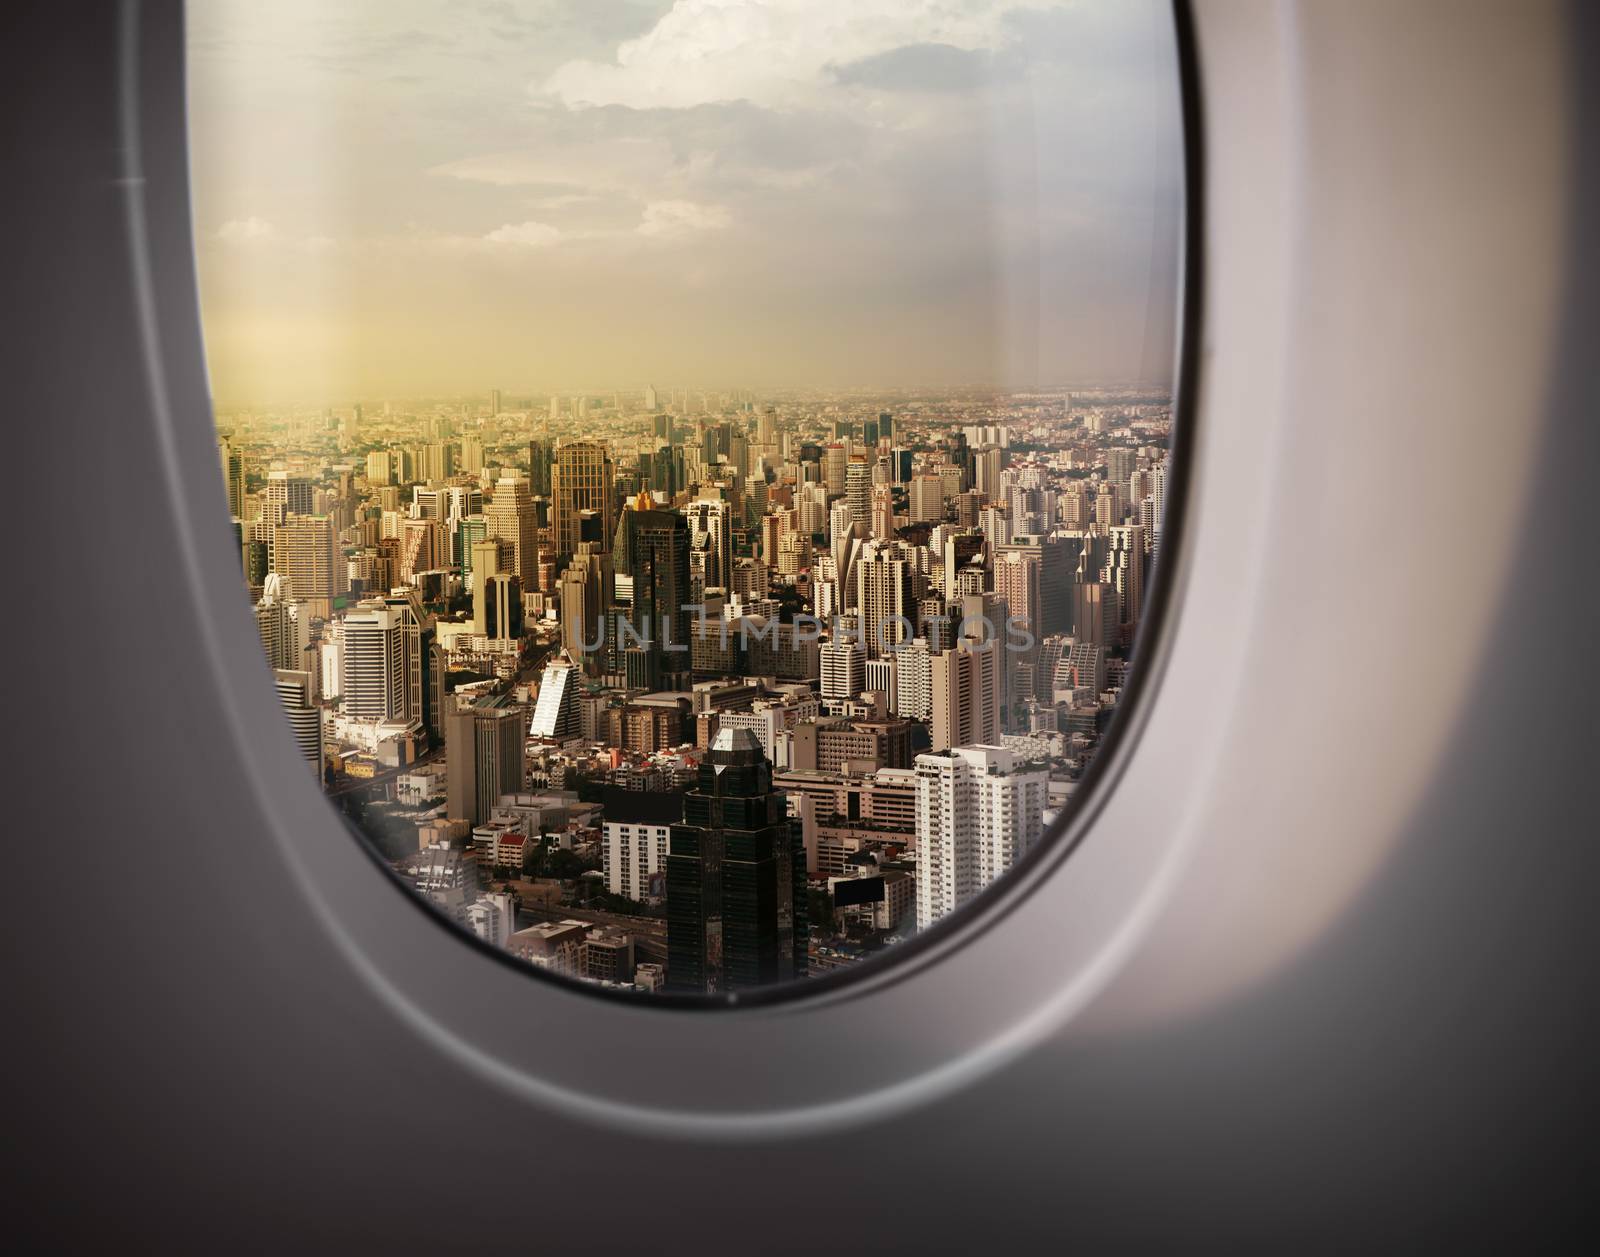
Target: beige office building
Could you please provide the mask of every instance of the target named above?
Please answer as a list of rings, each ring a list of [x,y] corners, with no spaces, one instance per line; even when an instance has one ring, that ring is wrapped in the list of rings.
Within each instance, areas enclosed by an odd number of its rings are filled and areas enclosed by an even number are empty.
[[[978,744],[998,744],[1000,739],[1001,682],[1000,674],[1002,646],[993,640],[981,644],[970,639],[962,639],[951,649],[932,656],[931,669],[933,719],[931,733],[933,751],[942,751],[951,747]]]
[[[516,475],[505,475],[498,480],[491,500],[483,508],[486,537],[510,543],[512,547],[509,570],[520,578],[524,589],[538,588],[537,518],[528,480]]]

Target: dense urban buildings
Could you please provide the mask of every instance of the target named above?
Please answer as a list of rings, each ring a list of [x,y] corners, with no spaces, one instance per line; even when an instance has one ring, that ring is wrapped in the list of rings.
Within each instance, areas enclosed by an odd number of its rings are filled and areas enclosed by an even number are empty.
[[[1155,390],[1089,388],[1020,394],[951,390],[854,395],[673,386],[528,395],[503,386],[472,397],[370,399],[338,405],[223,410],[219,461],[262,650],[296,751],[399,875],[446,917],[543,971],[623,989],[717,995],[848,968],[960,909],[1027,855],[1068,802],[1124,696],[1161,539],[1171,401]]]

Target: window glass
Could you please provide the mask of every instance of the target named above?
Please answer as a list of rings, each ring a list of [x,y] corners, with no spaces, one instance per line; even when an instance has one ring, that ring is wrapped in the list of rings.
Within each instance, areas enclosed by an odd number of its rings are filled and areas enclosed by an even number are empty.
[[[1126,696],[1161,545],[1170,435],[1183,186],[1177,62],[1171,10],[1148,0],[500,0],[490,3],[217,0],[190,6],[190,95],[196,240],[221,469],[243,578],[276,696],[307,771],[404,884],[454,924],[533,969],[622,990],[721,996],[851,970],[957,914],[1028,854],[1067,807]]]

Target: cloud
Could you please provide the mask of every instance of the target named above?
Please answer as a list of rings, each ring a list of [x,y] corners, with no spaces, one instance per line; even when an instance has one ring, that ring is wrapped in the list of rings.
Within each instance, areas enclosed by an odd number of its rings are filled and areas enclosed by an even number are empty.
[[[992,54],[984,50],[966,50],[943,44],[921,43],[898,48],[846,64],[829,67],[835,81],[843,85],[894,91],[946,92],[967,91],[985,84],[992,73]]]
[[[216,234],[219,240],[232,243],[250,242],[266,240],[277,236],[277,230],[272,223],[259,217],[252,216],[241,220],[229,220],[219,227]]]
[[[996,51],[1012,39],[1011,16],[1027,11],[1064,8],[1065,0],[758,0],[678,0],[651,30],[618,46],[614,63],[575,59],[559,67],[541,85],[542,93],[570,107],[620,105],[632,108],[686,108],[701,104],[742,100],[767,107],[790,108],[810,105],[832,80],[831,67],[859,62],[912,45],[938,44],[960,52]]]
[[[704,231],[725,229],[732,223],[731,215],[725,207],[678,200],[651,201],[645,205],[643,218],[637,229],[638,234],[649,237],[676,237]]]
[[[558,229],[548,224],[531,220],[520,223],[504,225],[486,234],[484,239],[493,243],[528,248],[542,248],[550,246],[561,240],[563,233]]]

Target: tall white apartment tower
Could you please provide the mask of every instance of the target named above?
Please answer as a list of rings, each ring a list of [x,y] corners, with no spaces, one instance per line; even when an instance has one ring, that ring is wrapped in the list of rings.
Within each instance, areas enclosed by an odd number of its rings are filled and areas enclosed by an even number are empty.
[[[956,746],[942,754],[923,754],[916,757],[916,911],[919,930],[964,905],[1007,870],[1042,836],[1049,773],[1045,769],[1018,770],[1012,753],[995,745]]]
[[[405,655],[401,611],[375,599],[361,604],[344,619],[344,654],[342,684],[342,710],[351,717],[366,720],[388,720],[402,717],[406,710],[405,689]]]
[[[858,642],[847,640],[834,640],[822,644],[820,648],[820,692],[823,698],[852,699],[862,691],[865,681],[865,654]]]

